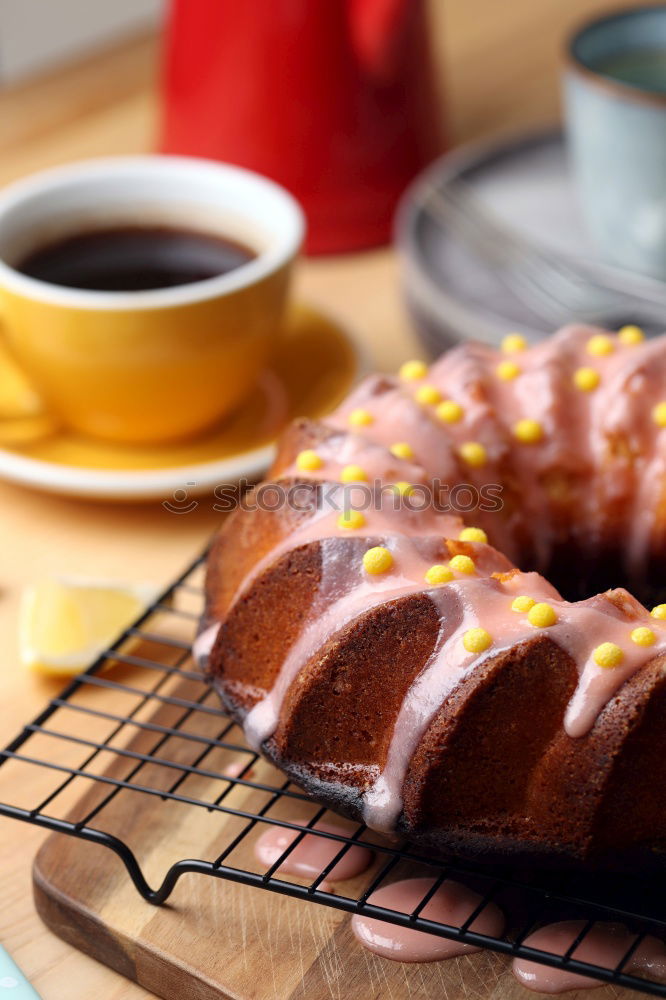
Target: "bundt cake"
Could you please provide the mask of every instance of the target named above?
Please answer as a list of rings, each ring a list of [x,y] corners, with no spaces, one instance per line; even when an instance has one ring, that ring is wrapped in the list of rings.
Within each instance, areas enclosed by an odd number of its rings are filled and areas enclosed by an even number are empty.
[[[331,416],[319,422],[299,421],[285,434],[269,481],[256,488],[227,520],[208,557],[205,616],[196,649],[227,710],[243,725],[247,739],[315,798],[385,833],[398,832],[433,849],[485,859],[512,858],[535,862],[618,864],[619,859],[659,859],[666,834],[666,604],[662,604],[666,558],[666,338],[645,341],[638,327],[625,327],[618,333],[572,325],[531,349],[519,335],[507,336],[500,351],[476,343],[456,347],[431,366],[408,361],[397,377],[369,376]],[[657,606],[650,612],[619,583]]]

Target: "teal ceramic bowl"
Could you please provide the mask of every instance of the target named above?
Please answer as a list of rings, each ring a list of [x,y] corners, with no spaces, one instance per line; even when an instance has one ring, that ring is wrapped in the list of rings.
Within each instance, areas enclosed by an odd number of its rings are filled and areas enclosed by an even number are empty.
[[[600,253],[614,263],[662,279],[666,278],[666,3],[612,13],[585,25],[575,33],[568,46],[564,86],[568,144],[582,212]]]

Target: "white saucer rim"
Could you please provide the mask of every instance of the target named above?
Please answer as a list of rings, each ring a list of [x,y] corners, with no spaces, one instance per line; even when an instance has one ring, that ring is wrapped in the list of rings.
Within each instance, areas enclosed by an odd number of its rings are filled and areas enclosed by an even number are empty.
[[[88,498],[117,499],[154,499],[158,497],[168,500],[175,489],[187,488],[188,495],[200,494],[216,486],[237,483],[241,477],[253,481],[260,477],[270,464],[275,454],[275,444],[269,444],[240,453],[229,458],[150,470],[100,470],[48,462],[19,455],[5,449],[0,449],[0,479],[51,493]]]

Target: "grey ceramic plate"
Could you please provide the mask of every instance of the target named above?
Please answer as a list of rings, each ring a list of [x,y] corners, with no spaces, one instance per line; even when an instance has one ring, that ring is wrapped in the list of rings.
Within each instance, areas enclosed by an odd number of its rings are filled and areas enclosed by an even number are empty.
[[[552,324],[515,294],[503,278],[423,207],[425,192],[461,180],[471,187],[480,204],[529,242],[576,257],[594,258],[595,252],[583,226],[567,164],[566,151],[561,131],[551,131],[501,142],[462,148],[441,158],[414,182],[404,197],[397,215],[397,244],[402,259],[404,287],[410,309],[426,348],[434,355],[457,341],[472,338],[496,344],[507,331],[518,330],[536,340],[552,332]]]

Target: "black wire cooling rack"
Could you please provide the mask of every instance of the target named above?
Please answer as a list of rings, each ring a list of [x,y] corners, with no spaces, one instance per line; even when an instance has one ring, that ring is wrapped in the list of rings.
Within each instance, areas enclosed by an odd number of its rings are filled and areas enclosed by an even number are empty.
[[[410,846],[384,842],[362,826],[349,824],[341,834],[315,829],[326,813],[247,746],[238,727],[222,714],[216,695],[203,680],[189,654],[202,606],[203,556],[197,559],[87,672],[75,679],[0,754],[0,814],[104,846],[119,856],[141,897],[153,904],[165,903],[183,873],[198,873],[300,898],[352,913],[362,913],[396,924],[589,976],[657,996],[666,997],[666,984],[633,973],[630,961],[647,934],[666,939],[666,880],[652,879],[646,884],[619,875],[590,877],[524,873],[430,858]],[[175,859],[154,889],[148,882],[140,848],[132,844],[129,830],[113,825],[120,803],[130,795],[137,809],[203,811],[222,831],[206,840],[216,844],[216,856],[197,858],[204,848],[195,842],[188,860]],[[614,968],[605,968],[577,959],[575,953],[596,921],[622,922],[636,936]],[[444,925],[422,915],[430,897],[446,880],[455,878],[479,892],[480,903],[460,927]],[[305,835],[327,838],[340,846],[330,862],[309,884],[288,878],[279,869]],[[431,875],[432,887],[410,915],[373,904],[371,894],[382,885],[409,874]],[[583,920],[580,931],[563,956],[541,951],[524,943],[533,930],[563,918]],[[358,842],[372,849],[376,861],[364,878],[338,884],[335,893],[326,880],[342,857]],[[267,871],[258,863],[251,848],[259,833],[273,824],[297,832],[294,840]],[[507,914],[507,931],[497,938],[471,929],[491,900]],[[34,802],[36,784],[43,792]]]

